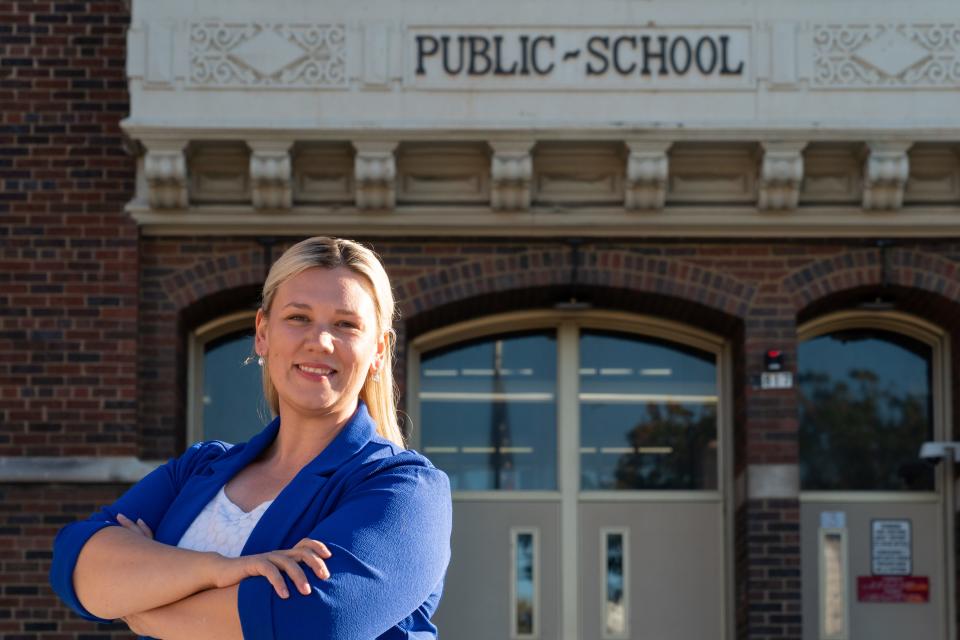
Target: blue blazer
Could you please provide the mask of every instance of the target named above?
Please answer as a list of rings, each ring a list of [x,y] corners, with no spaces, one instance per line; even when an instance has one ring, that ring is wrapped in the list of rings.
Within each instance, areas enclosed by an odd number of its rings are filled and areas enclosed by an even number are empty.
[[[304,571],[313,586],[310,596],[299,593],[286,576],[290,597],[282,600],[263,576],[246,578],[239,585],[238,609],[245,640],[312,638],[365,639],[436,638],[437,628],[429,621],[440,600],[445,572],[449,561],[452,512],[449,479],[416,451],[404,450],[379,436],[363,402],[334,440],[293,478],[264,513],[241,552],[245,555],[290,548],[307,536],[325,542],[333,556],[325,561],[332,577],[322,581],[311,571]],[[279,429],[279,417],[248,442],[232,446],[218,441],[201,442],[146,476],[112,504],[85,520],[67,525],[56,536],[50,576],[51,585],[64,602],[86,619],[105,622],[85,609],[74,593],[72,576],[81,548],[94,533],[108,526],[118,526],[117,513],[147,522],[159,542],[175,546],[190,524],[224,484],[274,442]]]

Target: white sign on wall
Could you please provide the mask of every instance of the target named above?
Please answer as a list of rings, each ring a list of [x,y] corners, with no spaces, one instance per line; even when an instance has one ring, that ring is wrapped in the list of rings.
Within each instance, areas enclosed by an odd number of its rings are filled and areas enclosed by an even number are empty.
[[[912,557],[911,520],[873,520],[871,524],[872,539],[871,548],[872,570],[873,575],[907,576],[912,574]]]

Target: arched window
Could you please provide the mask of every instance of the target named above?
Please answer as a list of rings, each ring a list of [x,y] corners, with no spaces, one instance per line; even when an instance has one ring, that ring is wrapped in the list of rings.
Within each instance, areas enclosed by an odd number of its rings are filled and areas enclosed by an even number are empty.
[[[455,491],[554,491],[558,489],[558,460],[565,455],[578,456],[579,491],[637,490],[716,490],[718,486],[718,345],[664,323],[652,323],[649,334],[627,331],[615,322],[595,320],[603,314],[586,315],[561,327],[540,326],[474,335],[469,327],[462,328],[461,339],[433,341],[437,346],[414,352],[417,363],[410,378],[418,386],[412,410],[418,413],[416,445],[450,475]],[[558,438],[561,422],[574,426],[575,437],[563,451]],[[577,419],[561,416],[561,405],[577,411]],[[577,363],[573,373],[559,366],[560,360]]]
[[[939,338],[934,329],[922,326],[900,314],[840,314],[806,326],[801,331],[798,360],[800,476],[802,491],[838,490],[843,491],[934,491],[934,470],[917,457],[922,442],[934,439],[936,404],[934,398],[939,358]]]
[[[188,410],[188,442],[216,439],[233,443],[245,441],[261,430],[270,417],[263,397],[261,383],[261,368],[257,365],[253,342],[255,313],[245,311],[228,315],[198,327],[190,336],[190,372],[188,383],[190,400]]]

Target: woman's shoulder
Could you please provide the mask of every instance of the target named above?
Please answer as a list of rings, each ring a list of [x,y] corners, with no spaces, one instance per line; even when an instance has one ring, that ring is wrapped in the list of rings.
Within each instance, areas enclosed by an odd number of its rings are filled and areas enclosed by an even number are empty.
[[[423,481],[449,487],[449,480],[446,474],[435,466],[427,457],[413,449],[406,449],[377,435],[369,441],[359,453],[359,458],[356,470],[360,476],[367,478],[386,474],[402,477],[416,476]]]

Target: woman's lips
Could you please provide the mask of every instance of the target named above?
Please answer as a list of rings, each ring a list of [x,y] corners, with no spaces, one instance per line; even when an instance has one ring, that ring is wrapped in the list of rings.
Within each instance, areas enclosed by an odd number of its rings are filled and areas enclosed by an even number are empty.
[[[303,364],[299,364],[295,366],[301,374],[310,379],[317,380],[321,380],[328,379],[336,374],[336,370],[328,367],[307,365]]]

